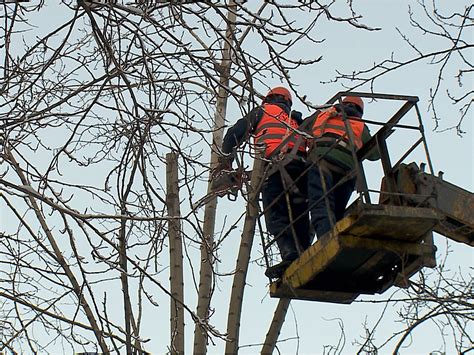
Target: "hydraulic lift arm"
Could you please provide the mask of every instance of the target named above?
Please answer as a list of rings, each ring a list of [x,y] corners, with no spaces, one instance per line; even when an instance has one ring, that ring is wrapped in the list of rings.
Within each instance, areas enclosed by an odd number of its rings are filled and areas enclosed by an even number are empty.
[[[435,210],[440,216],[440,222],[434,227],[434,231],[449,238],[469,245],[474,247],[474,194],[444,180],[441,173],[437,176],[426,173],[414,163],[408,165],[402,164],[398,167],[397,178],[397,183],[399,190],[403,197],[403,204],[410,206],[415,206],[431,208]]]

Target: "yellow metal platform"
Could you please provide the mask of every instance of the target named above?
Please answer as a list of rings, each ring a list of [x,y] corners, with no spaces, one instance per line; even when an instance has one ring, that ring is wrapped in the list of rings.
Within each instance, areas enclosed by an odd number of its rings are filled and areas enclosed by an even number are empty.
[[[350,303],[361,294],[381,293],[393,285],[406,286],[408,278],[425,266],[435,267],[435,248],[432,242],[432,230],[440,218],[434,209],[383,205],[360,205],[350,208],[350,214],[338,222],[332,231],[325,235],[302,254],[285,272],[281,280],[271,283],[270,288],[271,297],[342,303]]]

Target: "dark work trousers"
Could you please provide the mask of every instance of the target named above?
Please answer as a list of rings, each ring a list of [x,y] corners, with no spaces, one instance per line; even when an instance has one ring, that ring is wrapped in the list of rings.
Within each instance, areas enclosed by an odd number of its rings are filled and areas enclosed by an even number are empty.
[[[277,171],[267,178],[262,187],[263,202],[267,231],[274,237],[279,248],[281,257],[283,261],[292,261],[298,257],[298,250],[295,243],[296,238],[303,251],[310,246],[310,228],[307,195],[307,174],[304,173],[307,166],[303,161],[293,160],[284,167],[295,184],[298,189],[292,188],[288,189],[291,210],[289,211],[283,183],[281,173]],[[290,222],[290,211],[294,222],[291,227]]]
[[[330,218],[335,223],[344,216],[345,209],[351,195],[355,188],[356,178],[352,178],[342,183],[327,195],[329,206],[329,211],[324,197],[325,192],[323,188],[319,166],[313,165],[308,174],[308,189],[309,205],[311,216],[311,222],[318,238],[332,229]],[[336,172],[325,165],[321,170],[325,179],[326,191],[330,190],[346,176],[344,172],[339,170]]]

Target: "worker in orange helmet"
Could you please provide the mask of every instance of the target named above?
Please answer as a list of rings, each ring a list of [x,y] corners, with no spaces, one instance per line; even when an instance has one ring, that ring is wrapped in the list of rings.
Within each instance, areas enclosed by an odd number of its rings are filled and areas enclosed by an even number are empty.
[[[368,127],[362,120],[364,109],[364,102],[360,97],[348,96],[343,99],[341,104],[337,104],[324,111],[319,111],[306,119],[314,120],[311,126],[313,139],[310,144],[309,161],[313,164],[308,175],[308,192],[311,221],[318,238],[322,236],[330,230],[332,225],[342,218],[351,195],[355,188],[356,180],[355,174],[348,174],[354,169],[355,164],[351,149],[359,150],[371,137]],[[349,138],[350,134],[346,129],[343,118],[343,111],[346,115],[350,127],[353,133],[353,141]],[[380,158],[378,151],[374,150],[368,156],[368,160],[376,160]]]
[[[268,92],[261,105],[239,120],[226,132],[223,143],[222,150],[225,155],[220,158],[220,169],[231,169],[234,149],[248,139],[250,135],[254,135],[256,144],[265,146],[264,158],[271,159],[275,157],[290,156],[294,157],[284,168],[293,181],[296,188],[289,189],[290,206],[288,206],[283,190],[285,190],[281,172],[277,170],[264,181],[262,189],[264,212],[267,230],[276,240],[282,261],[266,270],[265,274],[272,278],[279,278],[287,267],[298,257],[297,247],[295,241],[299,243],[302,250],[306,249],[310,244],[310,229],[307,199],[307,175],[302,173],[306,170],[306,141],[294,132],[302,122],[301,113],[291,110],[292,104],[292,98],[290,93],[285,87],[275,87]],[[295,222],[290,225],[290,212]]]

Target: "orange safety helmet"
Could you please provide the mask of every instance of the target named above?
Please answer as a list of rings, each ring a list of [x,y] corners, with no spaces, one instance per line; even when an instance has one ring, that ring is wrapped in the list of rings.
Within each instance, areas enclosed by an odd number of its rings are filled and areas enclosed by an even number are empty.
[[[290,103],[292,102],[292,98],[291,94],[288,89],[287,89],[283,87],[274,87],[276,88],[272,88],[267,94],[266,97],[268,97],[272,95],[280,95],[284,97],[286,101],[287,100],[291,102]]]
[[[356,105],[360,108],[362,113],[363,113],[364,109],[364,104],[363,100],[359,97],[351,96],[346,96],[342,101],[342,103],[351,103]]]

